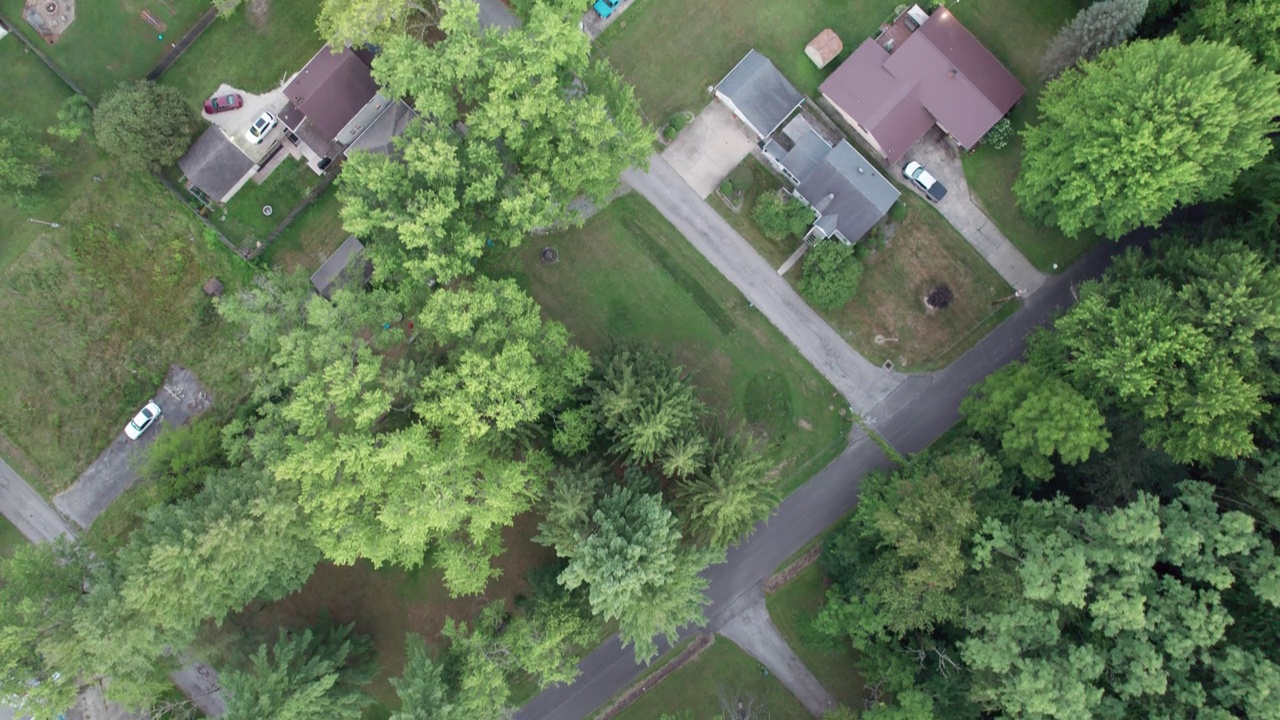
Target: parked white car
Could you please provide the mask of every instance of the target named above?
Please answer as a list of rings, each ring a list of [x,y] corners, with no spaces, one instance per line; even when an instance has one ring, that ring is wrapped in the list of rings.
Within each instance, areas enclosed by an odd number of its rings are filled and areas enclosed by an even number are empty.
[[[256,144],[260,144],[265,137],[277,124],[277,119],[271,112],[264,112],[250,127],[246,134],[247,139]]]
[[[128,424],[125,429],[125,433],[128,438],[135,441],[150,428],[162,416],[162,409],[153,401],[146,404],[133,418]]]
[[[927,197],[932,201],[939,201],[946,195],[947,189],[918,162],[910,161],[903,169],[904,176],[926,193]]]

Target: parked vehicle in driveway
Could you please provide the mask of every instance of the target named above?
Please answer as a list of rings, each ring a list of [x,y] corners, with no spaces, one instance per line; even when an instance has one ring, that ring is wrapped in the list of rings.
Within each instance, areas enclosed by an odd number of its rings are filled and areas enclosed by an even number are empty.
[[[622,0],[597,0],[594,4],[594,9],[602,19],[606,19],[612,15],[615,9],[621,4]]]
[[[216,114],[241,108],[243,105],[243,99],[241,95],[233,93],[233,94],[220,95],[210,98],[204,104],[204,112],[208,114]]]
[[[162,410],[154,401],[150,401],[140,410],[128,424],[125,429],[125,433],[128,438],[132,440],[136,440],[150,428],[162,416]]]
[[[250,127],[246,134],[247,138],[255,144],[259,144],[277,123],[276,117],[271,112],[264,112]]]
[[[929,199],[936,202],[942,199],[947,194],[947,189],[918,162],[912,161],[904,165],[903,172],[905,177],[925,192]]]

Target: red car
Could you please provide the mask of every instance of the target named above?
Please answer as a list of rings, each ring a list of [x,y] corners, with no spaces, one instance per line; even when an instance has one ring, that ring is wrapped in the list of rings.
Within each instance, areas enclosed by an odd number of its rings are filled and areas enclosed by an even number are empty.
[[[243,106],[243,97],[239,94],[229,94],[216,96],[206,101],[204,105],[204,112],[208,114],[214,114],[237,109]]]

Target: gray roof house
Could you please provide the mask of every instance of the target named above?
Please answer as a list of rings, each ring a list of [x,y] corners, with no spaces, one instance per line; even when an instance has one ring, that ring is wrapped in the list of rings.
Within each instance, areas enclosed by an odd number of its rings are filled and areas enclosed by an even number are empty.
[[[884,217],[900,196],[900,192],[864,157],[841,137],[833,147],[813,126],[802,113],[793,119],[765,145],[764,154],[769,161],[795,184],[792,194],[815,211],[817,219],[805,240],[837,239],[847,244],[856,242]]]
[[[187,180],[188,187],[198,189],[215,202],[225,202],[251,178],[256,170],[256,164],[215,126],[210,125],[205,131],[179,160],[178,164]]]
[[[715,96],[723,103],[761,139],[768,138],[803,103],[804,97],[777,69],[767,57],[752,49],[746,55],[715,88]]]
[[[343,153],[345,154],[355,150],[387,154],[392,152],[394,138],[402,135],[409,123],[418,116],[406,103],[398,100],[383,112],[359,134]]]

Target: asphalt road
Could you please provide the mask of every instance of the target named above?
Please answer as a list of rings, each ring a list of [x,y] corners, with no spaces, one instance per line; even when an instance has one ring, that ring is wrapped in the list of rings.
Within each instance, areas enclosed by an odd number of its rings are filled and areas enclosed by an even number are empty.
[[[0,459],[0,512],[27,538],[33,542],[49,542],[60,536],[74,537],[71,527],[61,516],[4,461]]]
[[[1108,243],[1099,246],[1064,274],[1049,279],[1018,311],[952,365],[936,374],[911,377],[872,411],[877,431],[900,452],[911,453],[924,449],[959,419],[958,407],[969,388],[997,369],[1021,356],[1028,332],[1050,320],[1073,301],[1073,285],[1101,274],[1123,245]],[[853,443],[830,465],[785,500],[775,515],[742,545],[730,551],[726,563],[709,568],[704,574],[710,581],[709,628],[716,629],[733,617],[732,603],[767,578],[776,567],[851,510],[856,503],[860,479],[870,472],[890,465],[877,445],[864,437]],[[634,681],[644,668],[635,664],[631,649],[622,649],[616,635],[582,661],[582,673],[574,683],[551,688],[532,699],[514,716],[518,720],[575,720],[588,717],[593,710]]]

